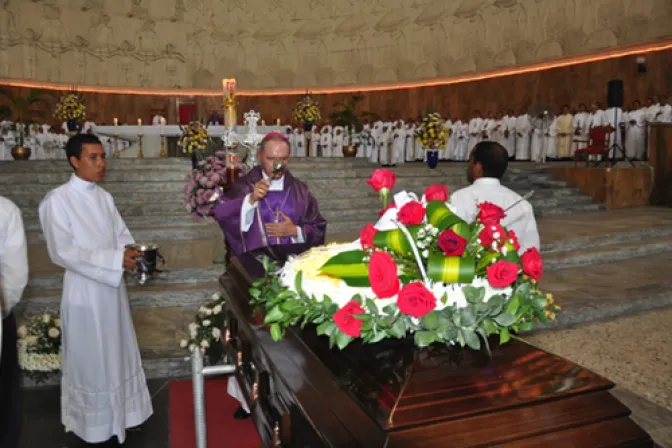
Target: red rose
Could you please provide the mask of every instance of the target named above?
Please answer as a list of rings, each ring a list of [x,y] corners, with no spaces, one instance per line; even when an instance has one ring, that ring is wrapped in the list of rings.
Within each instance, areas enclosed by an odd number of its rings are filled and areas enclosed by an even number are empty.
[[[371,223],[367,223],[365,227],[361,230],[360,235],[360,240],[363,250],[369,249],[374,247],[373,241],[374,237],[377,232],[377,230]]]
[[[447,186],[437,184],[431,186],[426,189],[424,195],[427,202],[434,201],[432,200],[437,200],[445,203],[448,199],[449,194]]]
[[[382,299],[392,297],[399,292],[400,282],[397,273],[397,267],[391,255],[385,252],[374,252],[370,258],[369,267],[369,278],[372,289],[376,296]]]
[[[462,255],[465,249],[467,242],[467,240],[454,232],[452,229],[445,229],[439,236],[437,242],[439,248],[443,251],[446,256],[458,256]]]
[[[523,265],[523,272],[535,280],[539,281],[543,274],[543,265],[541,256],[538,250],[534,246],[524,252],[521,257],[521,261]]]
[[[418,318],[425,316],[436,308],[436,297],[420,282],[413,282],[403,287],[399,293],[397,303],[399,309],[401,313],[409,315]]]
[[[482,246],[488,250],[492,250],[492,245],[496,240],[499,244],[506,239],[507,235],[505,230],[498,224],[494,224],[490,225],[486,225],[484,229],[480,233],[478,238],[480,239]]]
[[[376,169],[372,174],[370,179],[366,181],[368,185],[369,185],[377,192],[384,188],[391,190],[393,188],[396,181],[396,174],[390,170],[382,169]]]
[[[334,321],[340,331],[349,336],[354,337],[359,337],[361,334],[361,328],[364,323],[353,315],[361,314],[365,314],[364,309],[355,301],[351,301],[338,310],[333,316]]]
[[[495,263],[490,265],[486,269],[488,280],[492,287],[497,288],[505,288],[515,282],[518,276],[519,264],[503,260],[500,260]]]
[[[424,207],[419,202],[415,201],[411,201],[402,206],[397,215],[399,222],[407,226],[410,225],[416,225],[420,224],[423,220],[426,212]]]
[[[513,246],[516,252],[520,251],[520,246],[519,241],[516,234],[513,230],[509,230],[508,233],[509,238],[510,242]]]
[[[494,204],[487,202],[478,204],[479,212],[477,218],[480,222],[487,226],[493,224],[498,224],[506,215],[502,208]]]
[[[379,218],[381,218],[387,211],[391,209],[395,209],[396,208],[396,204],[392,203],[393,204],[388,205],[388,207],[382,210],[381,211],[379,214]]]

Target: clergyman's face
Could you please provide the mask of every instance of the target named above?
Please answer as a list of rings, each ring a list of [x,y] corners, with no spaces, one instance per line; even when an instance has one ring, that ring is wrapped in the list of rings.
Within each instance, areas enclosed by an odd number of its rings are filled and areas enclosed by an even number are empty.
[[[259,151],[259,161],[263,172],[270,177],[277,179],[281,178],[285,172],[273,174],[274,166],[278,163],[282,163],[286,167],[289,161],[290,155],[290,150],[289,146],[285,141],[279,140],[270,140],[264,143],[263,150]]]
[[[86,181],[93,182],[101,182],[104,178],[106,170],[106,157],[105,152],[101,144],[84,144],[82,147],[82,151],[79,159],[73,156],[70,160],[78,177]]]
[[[474,163],[474,150],[473,148],[470,154],[469,161],[467,169],[467,179],[470,184],[474,182],[474,181],[482,176],[482,168],[480,164]]]

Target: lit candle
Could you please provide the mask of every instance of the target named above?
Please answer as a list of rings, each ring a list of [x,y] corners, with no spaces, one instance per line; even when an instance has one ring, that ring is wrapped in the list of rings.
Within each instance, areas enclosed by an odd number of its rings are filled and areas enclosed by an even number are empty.
[[[247,125],[248,123],[249,122],[245,119],[244,121],[244,125]]]
[[[113,121],[114,121],[114,134],[117,135],[118,135],[118,118],[115,117]]]
[[[265,120],[261,120],[261,125],[264,126],[265,126]]]
[[[160,131],[161,135],[164,135],[164,133],[165,119],[166,118],[162,117],[160,119]]]
[[[278,118],[276,121],[276,125],[279,126],[281,125],[281,120]]]
[[[142,135],[142,119],[140,118],[139,117],[137,121],[138,123],[138,135]]]

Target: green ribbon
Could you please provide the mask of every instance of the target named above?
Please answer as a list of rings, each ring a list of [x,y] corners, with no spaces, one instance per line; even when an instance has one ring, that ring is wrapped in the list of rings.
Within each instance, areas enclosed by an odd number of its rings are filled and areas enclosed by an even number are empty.
[[[459,257],[455,256],[447,257],[441,253],[435,252],[430,255],[427,267],[427,274],[430,279],[438,282],[447,283],[470,283],[474,280],[476,266],[475,259],[469,256],[463,257]]]
[[[471,230],[471,226],[464,221],[461,221],[449,227],[458,235],[462,237],[468,241],[472,238]]]
[[[430,201],[426,207],[426,214],[428,222],[435,227],[442,231],[458,223],[465,223],[460,217],[456,215],[448,208],[444,202],[440,201]]]
[[[412,248],[410,243],[404,234],[399,228],[387,231],[378,231],[373,238],[373,243],[376,247],[389,249],[392,250],[398,254],[404,256],[412,254]],[[415,226],[408,226],[407,229],[414,239],[422,226],[417,225]]]
[[[370,287],[369,274],[369,269],[368,264],[363,261],[364,257],[368,254],[360,250],[354,250],[340,253],[330,258],[320,269],[321,273],[334,277],[342,279],[348,286],[355,287]]]

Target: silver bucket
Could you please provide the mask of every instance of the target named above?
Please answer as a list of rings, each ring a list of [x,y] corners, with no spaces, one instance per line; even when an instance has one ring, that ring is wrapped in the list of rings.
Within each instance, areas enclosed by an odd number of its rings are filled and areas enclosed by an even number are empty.
[[[159,246],[153,243],[135,243],[124,246],[126,249],[141,252],[141,256],[136,257],[137,265],[131,272],[140,285],[144,285],[147,281],[151,279],[154,274],[162,271],[157,269],[157,262],[160,261],[165,267],[165,260],[159,251]]]

